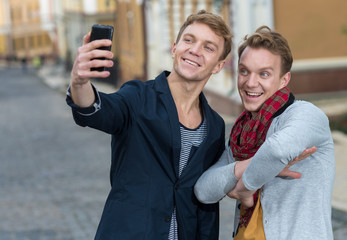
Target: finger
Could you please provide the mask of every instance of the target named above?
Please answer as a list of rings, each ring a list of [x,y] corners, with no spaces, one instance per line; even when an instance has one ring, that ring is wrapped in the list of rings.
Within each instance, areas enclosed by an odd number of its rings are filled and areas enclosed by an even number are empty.
[[[83,46],[78,49],[78,51],[75,62],[76,68],[80,70],[89,70],[90,68],[97,67],[108,67],[106,68],[112,67],[114,63],[113,62],[112,60],[108,60],[113,58],[113,53],[109,51],[101,50],[93,50],[95,51],[86,52],[86,46]],[[96,58],[107,58],[103,60],[101,60]]]
[[[83,45],[85,45],[90,42],[90,38],[91,32],[88,32],[83,38]]]
[[[91,71],[91,68],[96,67],[105,67],[112,66],[113,62],[109,60],[92,60],[94,61],[82,62],[76,63],[71,73],[72,77],[80,80],[85,79],[82,81],[86,81],[91,78],[105,78],[109,76],[111,72],[107,71],[101,71],[103,72],[95,71]],[[112,64],[106,64],[103,62],[109,62]]]
[[[298,179],[301,178],[302,174],[298,172],[287,170],[283,171],[283,174],[280,175],[283,176],[290,177],[294,179]]]
[[[77,75],[79,79],[84,79],[86,80],[94,78],[105,78],[109,76],[110,74],[110,72],[108,71],[100,71],[102,72],[96,71],[90,71],[89,69],[87,70],[81,70],[77,72]]]
[[[298,159],[298,161],[304,160],[305,159],[311,155],[311,153],[303,153],[297,157]]]
[[[311,155],[317,151],[317,147],[313,146],[315,147],[310,148],[305,151],[305,155],[306,153],[310,155]]]
[[[104,47],[108,47],[112,45],[112,41],[111,41],[107,39],[95,40],[91,42],[89,42],[90,38],[90,34],[88,34],[84,37],[83,44],[79,49],[79,52],[82,53],[86,53],[91,52],[96,49]],[[108,52],[108,54],[112,54],[112,52],[107,50],[101,50],[104,52]],[[101,51],[100,49],[99,51]]]
[[[298,159],[301,160],[302,160],[308,157],[314,153],[315,153],[317,149],[316,147],[311,147],[313,148],[306,149],[303,153],[298,156]]]
[[[299,161],[302,160],[298,157],[297,157],[292,160],[294,161],[289,162],[287,166],[287,168],[288,168],[295,164]]]
[[[113,66],[113,61],[111,60],[104,60],[94,59],[92,60],[88,63],[88,65],[89,69],[94,68],[104,67],[109,68]]]
[[[91,74],[91,78],[105,78],[109,76],[110,76],[110,72],[108,71],[99,71],[101,72],[97,71],[92,71],[90,72]]]
[[[90,42],[85,46],[87,46],[87,50],[89,51],[99,48],[104,47],[108,47],[112,45],[112,41],[108,39],[98,39],[100,40],[95,40]]]
[[[98,58],[106,58],[108,60],[113,58],[113,53],[110,51],[105,50],[101,50],[95,49],[97,50],[90,51],[88,54],[88,58],[92,60]],[[111,63],[106,63],[109,64]]]
[[[316,152],[317,148],[316,147],[312,147],[307,149],[303,152],[305,155],[312,154],[315,152]]]

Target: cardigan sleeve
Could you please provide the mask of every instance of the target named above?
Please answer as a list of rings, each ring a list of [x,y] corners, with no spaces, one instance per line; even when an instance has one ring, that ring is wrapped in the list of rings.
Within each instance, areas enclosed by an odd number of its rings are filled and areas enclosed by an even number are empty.
[[[266,183],[278,175],[288,163],[301,154],[305,149],[316,146],[319,151],[323,151],[327,143],[331,141],[331,135],[328,118],[321,110],[310,103],[302,101],[297,101],[282,113],[279,117],[275,118],[271,125],[265,141],[254,156],[249,165],[242,176],[243,182],[246,188],[250,190],[255,190],[260,188]],[[313,156],[311,156],[302,161],[307,161]]]
[[[238,180],[234,174],[234,167],[236,163],[232,155],[231,148],[227,145],[222,155],[217,162],[213,165],[206,171],[202,174],[195,185],[194,190],[196,196],[200,202],[208,204],[217,202],[224,198],[226,194],[234,188]]]

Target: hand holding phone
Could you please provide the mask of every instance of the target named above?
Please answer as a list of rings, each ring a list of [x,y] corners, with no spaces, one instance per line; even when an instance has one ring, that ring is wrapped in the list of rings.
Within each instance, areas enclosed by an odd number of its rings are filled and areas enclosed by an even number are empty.
[[[102,39],[108,39],[112,41],[113,33],[113,27],[109,25],[105,25],[95,24],[92,27],[90,41],[92,41]],[[91,71],[105,71],[105,67],[99,67],[97,68],[91,68]],[[111,50],[111,46],[107,46],[109,47],[103,47],[97,48],[101,50],[106,50],[110,51]],[[96,59],[104,60],[107,58],[98,58]]]

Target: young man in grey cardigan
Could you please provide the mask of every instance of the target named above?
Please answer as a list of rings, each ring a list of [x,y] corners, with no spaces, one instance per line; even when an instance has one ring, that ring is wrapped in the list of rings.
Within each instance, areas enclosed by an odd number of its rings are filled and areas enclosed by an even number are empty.
[[[251,221],[255,230],[251,235],[261,234],[263,239],[271,240],[290,239],[333,239],[331,220],[331,201],[335,170],[334,147],[327,117],[322,111],[309,102],[295,100],[287,87],[291,76],[290,71],[293,59],[287,41],[278,33],[273,31],[264,26],[257,29],[255,33],[245,37],[243,44],[239,47],[238,88],[245,111],[235,123],[231,133],[229,144],[219,161],[204,173],[199,179],[195,186],[195,194],[202,203],[212,203],[217,202],[227,195],[238,200],[236,210],[234,226],[234,239],[249,239],[245,233]],[[317,151],[306,159],[291,166],[291,170],[302,173],[296,179],[287,177],[278,177],[279,173],[287,166],[292,164],[292,160],[306,149],[316,145]],[[260,224],[254,226],[254,212],[257,212]],[[240,211],[251,211],[251,217],[244,215],[240,215]]]

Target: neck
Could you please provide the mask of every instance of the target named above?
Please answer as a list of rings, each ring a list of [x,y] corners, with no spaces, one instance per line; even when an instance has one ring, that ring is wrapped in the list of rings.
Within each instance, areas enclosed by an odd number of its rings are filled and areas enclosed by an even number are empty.
[[[184,109],[188,111],[197,107],[199,107],[199,96],[203,89],[207,81],[197,81],[191,80],[191,81],[179,78],[173,71],[167,78],[169,87],[177,108],[178,107]]]
[[[169,76],[168,79],[168,84],[173,98],[177,109],[179,120],[183,125],[189,128],[195,128],[200,125],[202,119],[199,96],[205,84],[199,81],[193,82],[195,81],[181,81],[173,78]]]

